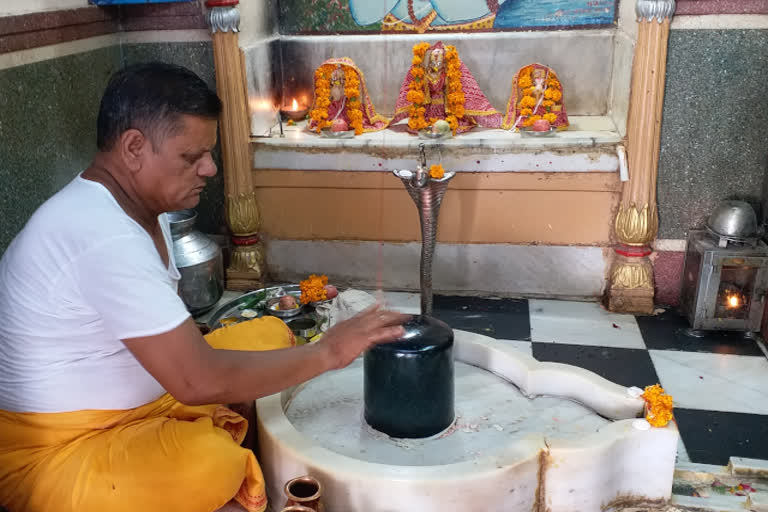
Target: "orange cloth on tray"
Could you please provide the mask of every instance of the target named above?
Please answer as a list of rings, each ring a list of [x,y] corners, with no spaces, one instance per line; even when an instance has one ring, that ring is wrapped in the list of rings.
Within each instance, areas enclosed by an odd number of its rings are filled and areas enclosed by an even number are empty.
[[[11,512],[166,512],[170,511],[211,512],[234,498],[250,512],[262,512],[267,504],[263,475],[253,452],[240,446],[248,430],[246,420],[223,405],[185,406],[166,394],[154,402],[129,410],[88,410],[59,413],[14,413],[0,410],[0,503]],[[282,321],[273,317],[265,317],[216,330],[205,337],[212,347],[236,350],[266,350],[284,348],[295,345],[294,336]]]

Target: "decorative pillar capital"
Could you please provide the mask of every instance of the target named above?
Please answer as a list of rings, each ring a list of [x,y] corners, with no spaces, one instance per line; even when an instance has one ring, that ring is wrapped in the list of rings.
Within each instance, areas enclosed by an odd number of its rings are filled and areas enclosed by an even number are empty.
[[[209,0],[204,3],[210,10],[208,14],[208,22],[213,33],[220,32],[239,32],[240,14],[237,6],[240,0]]]
[[[636,9],[637,21],[640,22],[644,20],[652,21],[655,17],[660,24],[666,19],[672,17],[674,13],[676,4],[675,0],[637,0]]]

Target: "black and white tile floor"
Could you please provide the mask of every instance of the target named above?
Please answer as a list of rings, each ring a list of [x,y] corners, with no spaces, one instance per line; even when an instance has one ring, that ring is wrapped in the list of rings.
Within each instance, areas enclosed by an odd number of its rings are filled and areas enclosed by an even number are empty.
[[[758,343],[735,333],[712,333],[703,338],[690,338],[682,332],[689,326],[683,318],[671,310],[650,318],[609,313],[594,303],[545,300],[497,299],[445,296],[434,296],[434,314],[454,328],[482,334],[511,345],[541,361],[563,362],[588,369],[618,384],[642,387],[659,382],[675,400],[675,415],[681,436],[677,462],[726,465],[731,456],[768,460],[768,359]],[[391,308],[415,314],[419,309],[419,294],[388,292],[384,294]]]

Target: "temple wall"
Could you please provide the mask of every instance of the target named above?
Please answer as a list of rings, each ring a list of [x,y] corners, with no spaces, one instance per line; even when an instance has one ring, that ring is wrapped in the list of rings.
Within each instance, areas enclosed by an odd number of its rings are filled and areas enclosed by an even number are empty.
[[[708,215],[721,200],[738,198],[750,201],[757,209],[764,178],[768,169],[768,102],[765,85],[768,75],[768,15],[756,13],[732,15],[715,10],[739,6],[730,3],[700,2],[709,5],[682,4],[687,13],[674,18],[670,35],[658,179],[659,237],[654,255],[658,303],[677,305],[686,235],[690,228],[702,226]]]
[[[87,165],[94,148],[96,108],[107,77],[123,63],[149,59],[169,60],[191,67],[213,84],[211,48],[201,14],[190,11],[152,12],[130,16],[86,6],[85,0],[7,2],[0,10],[0,172],[4,185],[0,193],[0,250],[4,249],[35,208]],[[659,302],[675,303],[686,229],[700,224],[718,200],[731,197],[758,198],[765,173],[768,108],[763,85],[768,71],[768,16],[755,1],[747,11],[725,12],[739,3],[680,0],[670,36],[659,176],[660,233],[654,256]],[[486,260],[495,269],[510,257],[522,261],[550,250],[552,268],[573,261],[572,271],[590,276],[568,289],[602,292],[595,279],[602,280],[609,261],[602,249],[611,245],[610,225],[618,198],[616,173],[596,176],[531,174],[493,175],[474,173],[458,177],[446,199],[440,234],[442,242],[474,261]],[[335,245],[338,254],[352,254],[357,246],[361,260],[375,256],[379,239],[401,264],[413,256],[409,248],[417,238],[415,209],[392,183],[380,185],[392,176],[373,172],[361,181],[356,172],[282,171],[255,171],[264,220],[264,233],[270,240],[271,268],[277,277],[288,276],[286,258],[296,258],[296,269],[304,270],[291,248],[312,252],[306,242],[314,236]],[[284,82],[273,66],[281,57],[274,2],[243,1],[241,42],[250,65],[271,69],[267,82],[249,73],[249,91],[268,90]],[[609,63],[613,84],[599,113],[613,117],[621,134],[628,97],[621,93],[630,78],[624,71],[632,53],[635,26],[631,2],[620,2]],[[81,26],[20,34],[9,29],[8,16],[38,14],[57,9],[74,9]],[[209,233],[223,230],[221,180],[217,177],[205,193],[200,209],[200,225]],[[508,277],[517,272],[530,272],[530,267],[509,266]],[[516,63],[506,65],[511,74],[500,78],[506,89]],[[586,37],[609,29],[601,28],[579,32]],[[389,213],[394,215],[386,229],[378,229]],[[295,217],[288,217],[284,204],[294,205]],[[382,85],[376,82],[385,103],[391,103]],[[477,71],[480,80],[494,78]],[[326,206],[318,214],[316,200]],[[472,70],[484,69],[479,59]],[[466,59],[478,59],[470,49]],[[312,183],[320,175],[325,183]],[[408,284],[407,278],[392,281]]]
[[[0,179],[4,185],[0,189],[0,253],[4,250],[39,205],[65,185],[88,165],[95,150],[96,119],[100,98],[109,76],[126,63],[152,59],[176,62],[194,69],[215,87],[210,35],[204,27],[201,8],[194,4],[124,11],[89,7],[86,0],[40,0],[29,2],[4,2],[0,10]],[[206,189],[201,207],[201,226],[210,231],[218,231],[223,224],[221,209],[221,182],[219,178]]]

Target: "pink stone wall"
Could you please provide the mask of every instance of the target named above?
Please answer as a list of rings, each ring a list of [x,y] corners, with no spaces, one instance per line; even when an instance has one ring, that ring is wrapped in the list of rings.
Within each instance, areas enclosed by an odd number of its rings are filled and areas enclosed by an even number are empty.
[[[656,289],[656,303],[665,306],[677,306],[679,303],[682,272],[685,253],[676,251],[657,251],[650,256],[653,263],[654,274],[654,278]]]
[[[697,15],[720,14],[764,14],[768,13],[768,0],[678,0],[676,7],[675,15]]]

